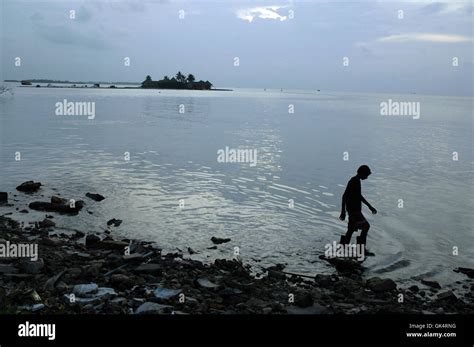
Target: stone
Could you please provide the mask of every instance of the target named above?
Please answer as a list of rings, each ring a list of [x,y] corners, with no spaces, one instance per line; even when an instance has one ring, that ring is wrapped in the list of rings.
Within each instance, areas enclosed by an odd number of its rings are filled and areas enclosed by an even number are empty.
[[[129,247],[129,243],[123,241],[105,240],[106,241],[101,241],[92,246],[94,247],[92,248],[98,248],[106,250],[115,250],[124,251],[125,247]]]
[[[39,227],[42,228],[49,228],[57,226],[55,225],[57,224],[53,221],[49,219],[45,218],[43,221],[39,222]]]
[[[98,290],[98,285],[95,283],[91,283],[89,284],[79,284],[74,286],[73,289],[73,293],[77,296],[83,296],[87,294],[89,294],[96,293]]]
[[[152,302],[146,302],[142,304],[135,310],[135,314],[159,314],[164,312],[165,311],[172,309],[172,306],[159,304]]]
[[[312,306],[314,302],[312,297],[310,293],[306,292],[297,292],[295,295],[295,299],[294,304],[299,307],[305,308],[306,307]]]
[[[413,292],[415,293],[419,292],[419,287],[417,285],[413,285],[408,288],[408,289]]]
[[[51,204],[66,204],[69,202],[65,199],[57,196],[52,196],[51,199]]]
[[[135,269],[134,271],[141,274],[161,275],[162,273],[162,269],[160,265],[156,264],[152,264],[148,263],[149,264],[142,264],[136,268]]]
[[[108,227],[112,225],[116,227],[120,226],[122,222],[122,220],[116,219],[114,218],[110,220],[107,223]]]
[[[76,214],[82,209],[84,205],[83,201],[80,200],[75,202],[74,207],[71,207],[70,204],[61,204],[46,202],[37,201],[33,202],[28,205],[30,209],[41,211],[52,212],[57,212],[67,214]]]
[[[455,301],[458,299],[456,295],[451,291],[450,290],[445,292],[440,293],[437,295],[437,299],[441,301]]]
[[[229,242],[232,240],[229,238],[222,238],[212,237],[211,240],[214,244],[220,244]]]
[[[160,287],[159,287],[155,289],[153,293],[154,293],[155,297],[166,300],[174,297],[181,293],[183,291],[180,289],[171,289]]]
[[[423,284],[432,288],[439,289],[441,289],[441,287],[439,283],[435,281],[426,280],[422,279],[421,282]]]
[[[466,275],[470,278],[474,278],[474,269],[467,268],[461,267],[458,268],[452,271],[459,273],[462,273]]]
[[[289,314],[302,315],[307,314],[311,315],[316,314],[324,314],[328,313],[328,309],[327,308],[323,306],[318,304],[315,304],[309,307],[303,308],[292,306],[288,307],[287,309],[287,313]]]
[[[63,276],[66,272],[66,270],[65,270],[56,275],[54,276],[53,276],[47,280],[44,286],[44,290],[47,291],[53,291],[56,287],[59,281]]]
[[[0,274],[7,274],[18,273],[18,269],[15,267],[9,264],[0,264]]]
[[[268,273],[268,277],[273,279],[284,280],[286,279],[286,275],[284,273],[277,271],[269,270]]]
[[[378,277],[374,277],[367,280],[367,287],[373,291],[376,292],[384,292],[391,291],[396,289],[396,285],[394,281],[390,279],[382,279]]]
[[[86,236],[85,244],[88,248],[93,246],[99,242],[100,242],[100,238],[98,236],[91,234],[90,234]]]
[[[113,283],[111,284],[121,287],[119,288],[124,288],[133,286],[134,282],[129,276],[122,274],[113,274],[110,278],[110,283]]]
[[[216,289],[220,286],[212,282],[207,278],[198,278],[196,281],[196,282],[200,287],[208,289]]]
[[[4,204],[8,203],[8,193],[6,192],[0,192],[0,204]]]
[[[332,286],[333,283],[332,278],[330,275],[318,274],[315,276],[315,280],[316,284],[322,287],[326,288]]]
[[[29,181],[25,181],[27,182],[24,182],[20,185],[16,187],[17,190],[22,192],[31,193],[38,191],[42,185],[40,182]]]
[[[218,294],[223,297],[230,297],[235,295],[239,295],[243,293],[241,289],[227,287],[221,290],[220,290]]]
[[[122,256],[122,260],[126,262],[135,263],[140,262],[144,260],[144,255],[140,253],[133,253],[131,254]]]
[[[42,258],[38,258],[38,259],[34,261],[29,259],[24,259],[24,260],[20,262],[20,269],[24,272],[28,273],[29,274],[37,274],[41,272],[44,267],[44,262]]]
[[[86,197],[88,197],[93,200],[99,202],[105,199],[105,197],[100,194],[94,193],[88,193],[90,192],[86,193]]]

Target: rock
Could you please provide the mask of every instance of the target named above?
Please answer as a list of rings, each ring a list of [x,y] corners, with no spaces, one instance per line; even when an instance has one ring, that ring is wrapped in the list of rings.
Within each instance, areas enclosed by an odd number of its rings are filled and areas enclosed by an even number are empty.
[[[98,291],[98,285],[94,283],[89,283],[91,284],[79,284],[74,286],[73,289],[73,293],[77,296],[85,296],[83,295],[95,293]]]
[[[84,305],[93,304],[97,304],[103,302],[108,299],[117,295],[117,294],[113,288],[99,287],[95,291],[81,294],[86,297],[82,297],[74,293],[74,301],[71,301],[71,294],[65,294],[64,299],[69,302],[76,302],[80,304],[86,304]],[[84,285],[87,286],[89,285]]]
[[[288,307],[287,309],[287,313],[290,314],[302,315],[305,314],[324,314],[328,313],[328,309],[327,308],[323,306],[318,304],[314,304],[314,305],[305,308],[301,308],[293,306]]]
[[[151,302],[146,302],[141,305],[135,310],[135,314],[156,314],[163,313],[163,311],[172,309],[172,306],[168,305],[164,305]]]
[[[98,242],[91,247],[96,248],[98,248],[106,250],[117,250],[124,251],[125,247],[129,247],[129,243],[123,241],[105,240],[106,241],[102,241]]]
[[[98,236],[91,234],[90,234],[86,236],[85,244],[87,248],[89,248],[93,246],[99,242],[100,242],[100,238]]]
[[[59,281],[66,272],[66,270],[63,271],[59,273],[59,274],[52,277],[47,280],[44,286],[44,290],[47,291],[53,291],[56,287]]]
[[[120,287],[120,288],[124,288],[133,286],[134,282],[129,276],[121,274],[113,274],[110,278],[110,282],[114,285],[116,285]]]
[[[310,293],[306,292],[295,293],[295,299],[294,304],[299,307],[305,308],[306,307],[312,306],[314,302],[312,297]]]
[[[116,219],[114,218],[110,220],[107,223],[108,226],[114,225],[116,227],[120,226],[122,222],[122,220]]]
[[[9,264],[0,264],[0,274],[9,274],[18,273],[18,269],[15,267]]]
[[[285,269],[285,265],[283,264],[276,264],[276,265],[269,267],[265,270],[269,271],[271,270],[276,271],[283,271]]]
[[[131,254],[122,256],[122,260],[126,262],[133,263],[138,263],[143,261],[144,259],[144,255],[140,253],[133,253]]]
[[[51,204],[66,204],[69,202],[65,199],[57,196],[52,196],[51,199]]]
[[[196,252],[190,247],[187,248],[189,254],[192,255],[198,253]]]
[[[31,193],[35,192],[39,190],[42,184],[39,182],[29,181],[25,181],[27,182],[24,182],[20,185],[16,187],[17,190],[22,192]]]
[[[417,285],[413,285],[408,288],[408,289],[413,292],[415,293],[419,292],[419,287]]]
[[[260,309],[267,306],[269,304],[260,298],[253,297],[249,299],[245,304],[247,307],[251,307]]]
[[[29,259],[24,259],[24,260],[20,262],[20,269],[24,272],[28,273],[29,274],[37,274],[41,272],[44,267],[44,262],[42,258],[38,258],[35,262]]]
[[[84,205],[83,201],[76,201],[73,208],[70,204],[61,204],[45,202],[36,201],[29,204],[29,208],[34,210],[50,212],[56,212],[68,214],[76,214],[82,209]]]
[[[180,289],[171,289],[160,287],[159,287],[155,289],[153,293],[154,293],[155,297],[166,300],[174,297],[181,293],[183,291]]]
[[[229,242],[232,240],[229,238],[220,238],[212,237],[211,240],[214,244],[220,244]]]
[[[105,199],[105,197],[100,194],[94,193],[86,193],[86,197],[88,197],[93,200],[99,202]]]
[[[4,204],[8,203],[8,193],[6,192],[0,192],[0,204]]]
[[[318,274],[315,276],[315,280],[316,284],[324,288],[326,288],[332,286],[333,283],[332,278],[330,275]]]
[[[467,268],[461,267],[458,268],[452,271],[459,273],[462,273],[466,275],[470,278],[474,278],[474,269]]]
[[[36,312],[42,310],[45,306],[44,304],[40,303],[39,304],[35,304],[27,306],[19,306],[18,309],[23,310],[25,310],[31,312]]]
[[[141,274],[161,275],[162,273],[162,269],[160,265],[156,264],[152,264],[148,263],[149,264],[142,264],[136,268],[135,269],[134,271]]]
[[[457,296],[451,291],[450,290],[445,292],[440,293],[437,295],[437,299],[440,301],[455,301],[457,300]]]
[[[57,226],[55,225],[57,224],[53,221],[49,219],[45,218],[43,221],[39,222],[39,227],[42,228],[49,228]]]
[[[200,287],[208,289],[216,289],[220,286],[212,282],[207,278],[198,278],[196,281],[196,282]]]
[[[217,246],[210,246],[212,247],[209,247],[206,249],[213,250],[217,249]]]
[[[286,279],[286,275],[284,273],[277,271],[269,270],[268,273],[268,277],[273,279],[284,280]]]
[[[422,278],[421,283],[428,286],[432,288],[439,289],[441,289],[441,287],[439,283],[435,281],[425,280],[423,280]]]
[[[20,210],[19,212],[24,214],[29,213],[29,211],[25,209]]]
[[[391,291],[396,289],[396,285],[394,281],[390,279],[382,279],[378,277],[374,277],[367,280],[367,284],[368,288],[375,292],[384,292]]]
[[[227,287],[221,290],[220,290],[218,294],[223,297],[230,297],[235,295],[239,295],[243,293],[241,289]]]

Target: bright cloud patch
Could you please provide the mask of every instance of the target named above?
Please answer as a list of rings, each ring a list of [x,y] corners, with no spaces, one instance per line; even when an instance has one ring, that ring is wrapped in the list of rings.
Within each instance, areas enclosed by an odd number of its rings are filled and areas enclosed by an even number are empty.
[[[406,34],[402,34],[392,35],[380,38],[375,41],[382,42],[400,42],[417,41],[434,42],[451,43],[455,43],[471,41],[472,39],[468,37],[460,35],[439,34],[425,33],[410,33]]]
[[[258,7],[247,9],[241,9],[236,12],[238,18],[246,21],[251,22],[256,18],[267,19],[271,19],[283,21],[287,19],[287,16],[280,15],[277,11],[282,8],[287,6],[265,6],[263,7]]]

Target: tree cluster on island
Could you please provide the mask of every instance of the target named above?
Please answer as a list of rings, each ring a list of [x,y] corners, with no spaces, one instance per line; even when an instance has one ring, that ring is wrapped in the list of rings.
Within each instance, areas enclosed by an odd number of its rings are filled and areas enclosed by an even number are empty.
[[[192,73],[186,76],[180,72],[178,72],[175,77],[170,78],[166,76],[161,80],[157,81],[153,81],[149,75],[145,77],[147,78],[142,83],[141,88],[159,89],[188,89],[207,90],[211,90],[212,84],[208,81],[197,81]]]

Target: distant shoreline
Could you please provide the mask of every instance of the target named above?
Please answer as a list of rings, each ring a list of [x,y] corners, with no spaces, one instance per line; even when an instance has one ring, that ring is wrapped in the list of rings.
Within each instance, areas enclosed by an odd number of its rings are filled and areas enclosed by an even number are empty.
[[[60,84],[70,84],[68,83],[77,84],[83,84],[76,86],[61,86],[53,85],[39,86],[39,83],[49,83],[51,82],[35,82],[31,81],[33,85],[18,85],[18,87],[33,88],[47,88],[70,89],[128,89],[151,90],[196,90],[198,91],[202,89],[193,89],[171,88],[147,88],[127,86],[128,87],[119,87],[112,83],[102,83],[108,85],[101,87],[93,86],[96,83],[85,83],[80,82],[76,83],[72,82],[54,82]],[[233,91],[233,89],[217,88],[210,89],[202,90],[203,91]],[[6,80],[3,82],[16,82],[21,83],[21,81]],[[88,87],[83,86],[89,84],[93,85]],[[126,84],[124,83],[117,83],[120,84]]]

